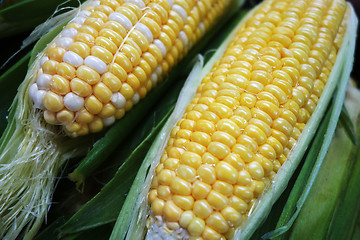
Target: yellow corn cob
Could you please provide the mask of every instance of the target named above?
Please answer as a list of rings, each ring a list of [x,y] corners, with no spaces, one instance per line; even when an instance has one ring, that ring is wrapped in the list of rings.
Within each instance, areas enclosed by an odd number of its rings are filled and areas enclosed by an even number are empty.
[[[173,129],[153,178],[148,198],[151,208],[151,214],[148,220],[148,239],[156,239],[170,235],[178,239],[229,239],[250,214],[258,202],[259,197],[286,160],[305,126],[315,109],[336,59],[337,52],[341,44],[346,27],[346,18],[349,12],[343,0],[269,0],[264,2],[239,30],[222,57],[214,66],[210,73],[203,79],[192,102],[187,108],[182,118]]]
[[[153,1],[145,0],[102,0],[100,1],[90,1],[84,5],[78,16],[67,25],[60,35],[47,49],[40,63],[40,68],[37,74],[35,82],[30,88],[30,95],[34,101],[34,107],[43,109],[46,122],[53,124],[63,125],[67,133],[74,137],[92,132],[97,132],[110,125],[120,118],[161,81],[163,76],[182,58],[193,44],[197,41],[224,10],[230,1],[224,0],[214,1],[157,0]]]

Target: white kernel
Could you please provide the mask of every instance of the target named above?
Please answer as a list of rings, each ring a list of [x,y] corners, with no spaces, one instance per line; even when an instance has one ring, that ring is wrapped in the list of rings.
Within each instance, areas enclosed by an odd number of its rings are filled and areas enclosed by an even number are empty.
[[[50,88],[50,81],[52,77],[52,75],[46,74],[42,74],[40,75],[39,75],[36,81],[36,84],[39,90],[40,89],[46,90]]]
[[[29,89],[29,95],[35,102],[35,97],[38,90],[37,84],[35,83],[31,85]]]
[[[87,57],[86,57],[84,62],[85,64],[86,65],[95,70],[99,73],[101,74],[105,72],[107,68],[106,64],[100,59],[94,56],[89,56]]]
[[[71,92],[67,94],[66,94],[64,98],[64,103],[67,109],[71,110],[72,111],[79,111],[84,105],[84,98],[80,97],[75,94]]]
[[[154,43],[158,48],[162,54],[163,57],[167,56],[166,55],[166,51],[167,53],[165,45],[158,39],[156,39],[155,38]]]
[[[81,17],[85,17],[85,18],[90,16],[91,14],[91,12],[86,10],[83,10],[79,12],[78,16]]]
[[[140,99],[140,97],[138,93],[135,93],[132,98],[132,101],[134,105],[138,103]]]
[[[158,80],[158,75],[156,73],[152,73],[150,77],[151,83],[152,81],[152,85],[154,88],[157,84]]]
[[[123,2],[127,2],[132,3],[136,5],[140,8],[144,8],[145,7],[145,3],[141,0],[126,0]]]
[[[188,38],[185,32],[184,31],[180,31],[179,36],[180,40],[181,40],[185,47],[187,47],[189,42],[188,39]]]
[[[119,109],[124,108],[126,104],[126,100],[124,96],[121,93],[117,92],[118,93],[113,93],[111,97],[111,101],[117,109]]]
[[[42,109],[44,108],[43,101],[44,98],[47,92],[48,91],[42,90],[38,90],[36,93],[34,99],[33,97],[34,103],[34,107],[37,108]]]
[[[64,30],[63,30],[61,34],[62,37],[68,37],[72,38],[77,34],[77,30],[74,28],[69,28]]]
[[[88,6],[96,6],[100,5],[100,1],[89,1],[88,4]]]
[[[157,69],[156,67],[155,71],[158,76],[158,77],[162,76],[163,70],[162,72],[162,67],[161,66],[157,66]]]
[[[109,126],[113,124],[114,124],[115,120],[116,120],[114,116],[110,116],[112,117],[104,118],[103,120],[104,126]]]
[[[77,67],[83,64],[83,58],[81,57],[76,53],[71,51],[67,51],[63,56],[63,61],[68,63],[76,67]]]
[[[150,43],[153,42],[153,35],[151,31],[146,25],[141,23],[137,23],[135,26],[136,29],[140,31],[140,32],[144,34],[144,35]]]
[[[173,6],[174,2],[174,0],[167,0],[171,8]]]
[[[78,17],[74,18],[72,22],[80,24],[83,24],[85,22],[86,18],[84,17]]]
[[[176,4],[174,5],[173,5],[172,9],[178,13],[182,18],[185,23],[187,20],[187,12],[180,6]]]
[[[113,20],[118,22],[122,25],[128,30],[130,30],[132,27],[132,23],[126,16],[122,14],[117,12],[114,12],[109,15],[109,20]]]
[[[40,63],[40,67],[42,67],[45,62],[49,60],[50,59],[46,56],[45,56],[41,58]]]
[[[67,37],[62,37],[58,39],[57,41],[57,45],[58,47],[62,47],[66,49],[67,49],[71,46],[73,42],[73,38]]]

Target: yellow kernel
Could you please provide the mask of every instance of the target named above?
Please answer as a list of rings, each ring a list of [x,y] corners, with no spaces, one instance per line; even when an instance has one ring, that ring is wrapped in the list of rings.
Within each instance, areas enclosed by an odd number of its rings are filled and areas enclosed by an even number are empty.
[[[51,78],[50,83],[50,88],[52,91],[61,95],[63,95],[67,94],[70,90],[70,85],[68,80],[63,77],[59,75],[55,75]]]
[[[48,110],[53,112],[57,112],[63,108],[64,106],[63,102],[63,98],[59,95],[51,91],[48,91],[45,95],[43,101],[44,107]]]
[[[197,131],[203,132],[208,134],[212,134],[215,130],[215,125],[211,122],[207,120],[204,120],[200,119],[195,123],[194,130]]]
[[[205,225],[205,221],[203,219],[196,217],[194,218],[193,218],[187,228],[188,232],[189,232],[190,236],[201,236],[202,232],[204,231]]]
[[[119,34],[115,31],[108,28],[104,28],[99,31],[99,36],[101,36],[107,38],[113,42],[118,48],[123,41],[123,39],[120,34]]]
[[[53,112],[46,110],[44,112],[44,118],[47,123],[52,124],[57,124],[58,122],[56,118],[56,114]]]
[[[177,167],[176,171],[177,175],[184,179],[185,180],[189,182],[191,182],[195,181],[196,174],[196,170],[195,169],[191,167],[186,165],[181,164]]]
[[[211,189],[211,185],[208,184],[200,181],[197,181],[193,186],[192,192],[192,196],[196,199],[205,199],[208,195]]]
[[[171,191],[175,193],[175,194],[186,195],[190,195],[191,193],[191,184],[188,182],[178,177],[174,177],[176,178],[173,178],[170,184]]]
[[[234,152],[230,153],[224,160],[224,161],[229,163],[230,164],[235,168],[238,170],[242,169],[243,168],[245,164],[243,160],[241,159],[240,155]]]
[[[165,201],[161,199],[157,198],[154,198],[156,199],[152,202],[151,207],[152,212],[155,216],[159,216],[163,215],[163,210],[165,205]]]
[[[73,121],[74,117],[74,112],[71,111],[66,109],[62,109],[62,110],[56,113],[56,117],[59,122],[64,123],[69,123]]]
[[[96,71],[89,67],[88,66],[82,65],[76,71],[77,76],[81,79],[88,83],[88,84],[93,85],[100,81],[100,75]]]
[[[293,130],[293,126],[287,121],[283,118],[278,118],[273,121],[272,128],[282,132],[283,133],[288,137],[290,137]]]
[[[61,62],[63,58],[63,56],[66,51],[64,48],[58,47],[50,47],[46,52],[48,57],[49,57],[50,60],[54,60],[58,62]]]
[[[254,193],[255,198],[256,197],[260,196],[265,188],[265,183],[263,181],[259,181],[253,180],[250,186],[250,187]]]
[[[132,87],[128,84],[127,83],[123,83],[122,88],[121,86],[120,92],[125,98],[126,100],[130,100],[134,95],[134,91]]]
[[[108,103],[109,102],[112,95],[112,92],[104,83],[100,82],[94,86],[93,89],[93,93],[100,101],[104,103]]]
[[[207,152],[203,154],[202,159],[203,163],[210,164],[215,164],[219,162],[219,159],[214,156],[208,152]]]
[[[84,108],[82,109],[77,112],[76,121],[81,124],[85,124],[89,123],[93,120],[94,116],[94,115],[89,112],[85,109]]]
[[[107,64],[111,63],[113,59],[113,54],[109,51],[103,47],[99,46],[93,46],[91,49],[91,55],[97,57]]]
[[[186,149],[191,152],[193,152],[201,156],[202,155],[206,152],[207,148],[204,146],[198,143],[194,142],[187,142],[185,145]]]
[[[225,220],[229,222],[235,227],[239,226],[242,220],[242,215],[237,211],[233,208],[229,206],[221,210],[221,213]]]
[[[179,165],[179,159],[173,158],[167,158],[164,162],[164,168],[171,170],[175,170],[178,165]]]
[[[162,169],[158,174],[158,183],[164,185],[170,185],[170,183],[171,183],[174,176],[175,176],[175,172],[167,169]]]
[[[207,200],[196,200],[193,207],[193,211],[196,216],[200,218],[205,219],[213,212],[213,208],[209,203]]]
[[[115,114],[116,115],[114,115],[116,119],[121,119],[125,114],[125,109],[123,108],[121,109],[116,109]]]
[[[95,43],[95,39],[94,36],[91,35],[87,33],[83,33],[79,32],[74,36],[74,42],[80,42],[84,43],[88,45],[92,45]]]
[[[81,128],[81,125],[75,122],[70,123],[66,124],[65,129],[66,127],[66,130],[72,133],[78,132]]]
[[[57,70],[57,66],[60,64],[56,61],[52,60],[49,60],[45,61],[42,67],[43,73],[49,74],[52,75],[56,74]]]
[[[110,39],[100,36],[95,39],[95,44],[98,46],[100,46],[104,48],[112,54],[114,54],[116,53],[118,48],[117,48],[116,44],[113,43]]]
[[[185,210],[190,210],[192,209],[194,204],[194,200],[192,196],[188,196],[174,195],[173,198],[174,203],[181,208]]]
[[[180,218],[183,211],[172,201],[166,201],[165,205],[163,210],[165,218],[168,220],[166,221],[178,221]]]
[[[157,196],[161,199],[165,200],[169,200],[171,195],[171,191],[169,186],[164,185],[160,185],[159,187],[158,185],[157,192]]]
[[[108,72],[104,74],[103,75],[101,79],[101,80],[112,92],[116,92],[120,89],[122,85],[120,80],[115,75],[110,72]]]
[[[231,197],[230,198],[230,207],[234,208],[234,209],[240,213],[245,213],[248,207],[248,205],[245,201],[240,198],[236,197],[238,196],[233,196]]]
[[[242,199],[246,202],[250,202],[253,198],[253,194],[252,190],[248,187],[247,186],[243,186],[235,185],[234,188],[234,194],[238,197]]]
[[[264,176],[264,170],[260,163],[257,162],[257,161],[253,161],[247,164],[247,168],[249,172],[250,175],[255,179],[262,179]]]
[[[185,228],[189,227],[188,226],[195,216],[193,212],[194,211],[187,210],[189,211],[184,211],[181,216],[179,222],[181,227]]]
[[[245,92],[241,94],[240,105],[245,107],[249,108],[249,109],[254,107],[257,102],[257,100],[256,96],[250,93],[247,93]]]
[[[239,154],[240,157],[242,161],[246,162],[250,162],[253,158],[254,154],[250,149],[242,144],[237,144],[232,148],[232,152]]]
[[[90,132],[98,132],[102,130],[103,128],[103,120],[99,117],[94,117],[94,119],[88,124]]]
[[[187,165],[192,167],[196,169],[200,167],[202,162],[201,156],[198,155],[198,154],[186,151],[181,155],[180,162]]]
[[[218,121],[216,125],[216,129],[219,131],[221,131],[225,132],[229,134],[235,138],[236,138],[240,135],[241,131],[241,130],[236,123],[235,124],[232,120],[226,119],[222,119]]]
[[[261,100],[256,103],[256,107],[261,110],[267,113],[272,119],[276,119],[278,117],[279,113],[279,107],[278,107],[274,104],[270,102]]]
[[[107,118],[115,115],[116,108],[115,107],[112,103],[105,103],[100,113],[99,114],[100,117],[103,118]]]
[[[90,85],[84,81],[78,78],[75,78],[71,80],[70,85],[71,91],[77,94],[77,95],[81,97],[85,97],[89,96],[92,92],[92,88],[91,85]]]
[[[221,240],[222,237],[220,233],[219,233],[213,229],[207,226],[206,225],[202,234],[203,239],[206,240]]]
[[[213,184],[215,182],[216,178],[215,170],[214,167],[205,164],[205,165],[200,166],[197,171],[197,173],[201,180],[202,181],[209,184]]]
[[[220,180],[222,180],[231,184],[237,183],[236,182],[238,177],[238,173],[235,168],[228,163],[226,162],[218,162],[220,163],[216,164],[215,170],[217,178]]]
[[[232,193],[233,189],[233,186],[230,184],[223,181],[216,181],[213,185],[213,189],[218,192],[224,195],[225,196],[229,197]]]
[[[93,27],[85,25],[81,26],[78,30],[78,32],[83,33],[89,34],[90,35],[94,37],[97,37],[98,33],[98,31],[96,31]]]
[[[91,17],[87,17],[84,23],[84,25],[85,25],[89,26],[93,28],[98,31],[99,31],[103,28],[104,24],[104,21],[102,19]]]
[[[207,225],[215,230],[220,233],[224,233],[228,231],[229,229],[229,227],[226,221],[222,215],[222,214],[216,212],[212,214],[206,219],[206,223]]]
[[[87,98],[86,97],[85,103],[85,107],[89,112],[93,114],[97,114],[100,113],[103,107],[103,104],[93,95],[92,95]]]
[[[71,65],[65,62],[62,62],[58,64],[57,69],[57,74],[61,75],[61,76],[66,78],[69,79],[73,79],[75,75],[75,68]]]
[[[211,142],[208,146],[208,148],[207,148],[209,152],[210,153],[216,157],[220,159],[222,159],[226,157],[230,152],[230,148],[226,145],[222,143],[218,142]]]
[[[219,142],[224,144],[229,147],[231,147],[236,143],[236,139],[232,136],[229,134],[225,132],[220,131],[215,131],[211,137],[212,141]]]

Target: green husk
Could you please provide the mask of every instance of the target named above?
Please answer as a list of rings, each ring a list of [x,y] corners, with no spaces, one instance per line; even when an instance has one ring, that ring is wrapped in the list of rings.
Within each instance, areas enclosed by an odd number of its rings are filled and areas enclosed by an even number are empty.
[[[245,223],[239,228],[235,232],[233,239],[249,239],[257,228],[260,226],[270,211],[272,206],[282,193],[286,187],[289,180],[297,167],[310,143],[320,123],[319,119],[325,114],[328,104],[333,96],[335,90],[338,86],[337,98],[338,100],[335,104],[335,110],[332,115],[330,121],[336,126],[337,120],[340,114],[342,104],[344,100],[345,92],[353,61],[353,55],[355,43],[355,35],[357,23],[356,16],[351,6],[351,13],[348,22],[346,34],[344,38],[342,46],[338,52],[338,56],[316,109],[306,126],[296,145],[289,156],[287,161],[278,172],[272,184],[265,190]],[[145,234],[145,223],[148,216],[148,211],[147,194],[149,190],[151,178],[159,159],[167,139],[169,132],[182,114],[187,103],[190,102],[192,96],[189,92],[188,95],[181,95],[173,114],[170,118],[154,143],[138,172],[137,176],[121,211],[110,239],[141,239]],[[200,80],[195,78],[202,76],[200,79],[208,73],[215,61],[219,58],[234,34],[230,34],[225,42],[217,51],[214,56],[206,66],[200,70],[199,66],[195,67],[188,80],[190,85],[195,89]],[[325,136],[325,141],[327,146],[330,142],[333,130]],[[321,159],[325,154],[327,148],[323,147],[320,153]],[[246,20],[240,21],[234,31]],[[184,90],[190,92],[191,86],[189,89],[185,85]]]

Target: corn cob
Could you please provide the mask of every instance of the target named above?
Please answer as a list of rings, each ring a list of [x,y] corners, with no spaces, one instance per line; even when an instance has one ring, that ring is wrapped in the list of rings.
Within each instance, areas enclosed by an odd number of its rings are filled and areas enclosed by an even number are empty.
[[[30,88],[30,95],[34,102],[34,107],[44,109],[44,117],[47,123],[63,126],[68,135],[74,137],[102,130],[104,126],[109,126],[119,119],[162,80],[163,76],[184,56],[191,47],[220,15],[230,1],[186,1],[182,0],[168,1],[161,0],[155,1],[127,1],[103,0],[101,1],[91,1],[83,7],[76,18],[70,22],[55,41],[47,48],[40,62],[40,69],[35,77],[36,81]]]
[[[68,158],[82,156],[92,143],[91,138],[70,139],[62,134],[62,129],[72,138],[92,132],[97,132],[120,118],[164,78],[166,74],[187,52],[233,1],[185,1],[181,0],[169,1],[154,1],[130,0],[125,1],[109,0],[96,1],[91,0],[82,5],[76,16],[35,60],[18,92],[10,117],[10,121],[0,143],[0,238],[15,239],[22,235],[26,239],[32,239],[41,225],[50,204],[55,178]]]
[[[259,199],[264,191],[271,183],[291,153],[317,105],[327,82],[345,33],[347,20],[350,11],[345,2],[340,0],[290,1],[283,0],[275,1],[270,0],[263,3],[239,30],[222,57],[202,81],[194,98],[182,118],[172,130],[159,164],[156,168],[148,198],[151,208],[151,213],[147,224],[148,228],[147,239],[155,239],[171,237],[181,239],[229,239],[251,214],[259,203]]]

